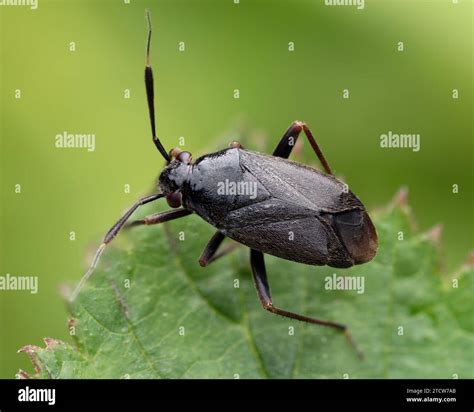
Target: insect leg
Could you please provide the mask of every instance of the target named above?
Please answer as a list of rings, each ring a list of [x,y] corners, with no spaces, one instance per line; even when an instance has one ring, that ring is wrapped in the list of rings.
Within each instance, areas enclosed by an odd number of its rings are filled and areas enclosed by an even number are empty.
[[[130,227],[144,225],[151,225],[163,223],[172,220],[176,219],[192,214],[192,212],[183,208],[179,209],[173,210],[147,216],[143,219],[133,221],[129,223],[125,226],[125,229]]]
[[[216,232],[210,240],[201,255],[199,259],[199,263],[203,268],[219,258],[227,254],[233,250],[241,244],[234,242],[223,249],[218,253],[216,253],[219,247],[226,236],[217,230]]]
[[[306,136],[323,167],[328,174],[333,175],[332,171],[322,152],[319,147],[310,130],[308,126],[304,122],[296,121],[293,122],[280,141],[273,153],[274,156],[285,158],[288,158],[298,138],[301,131],[303,130]]]
[[[112,241],[133,213],[141,206],[145,204],[149,203],[165,196],[162,193],[150,195],[140,199],[129,209],[124,214],[112,227],[106,234],[101,245],[99,247],[96,253],[90,266],[85,274],[80,281],[70,298],[71,301],[74,301],[77,296],[85,283],[89,279],[98,263],[99,259],[108,243]]]
[[[250,256],[251,265],[254,283],[257,291],[258,296],[264,309],[270,312],[286,317],[309,323],[330,327],[334,328],[343,332],[349,342],[355,349],[359,358],[363,358],[363,354],[357,347],[346,325],[341,324],[329,321],[321,320],[280,309],[274,306],[272,300],[270,288],[267,277],[263,253],[257,250],[251,249]]]
[[[302,130],[302,124],[298,121],[294,121],[290,126],[281,139],[279,143],[273,152],[273,156],[285,158],[288,158],[292,151],[295,145],[300,133]]]

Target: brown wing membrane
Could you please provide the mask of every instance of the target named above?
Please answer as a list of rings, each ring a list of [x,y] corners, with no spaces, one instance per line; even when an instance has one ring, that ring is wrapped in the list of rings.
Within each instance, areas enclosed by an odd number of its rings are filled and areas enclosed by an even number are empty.
[[[364,210],[358,209],[352,209],[354,210],[346,211],[331,215],[332,225],[338,234],[342,242],[354,261],[354,264],[361,264],[370,261],[376,254],[378,242],[376,230],[369,216]]]

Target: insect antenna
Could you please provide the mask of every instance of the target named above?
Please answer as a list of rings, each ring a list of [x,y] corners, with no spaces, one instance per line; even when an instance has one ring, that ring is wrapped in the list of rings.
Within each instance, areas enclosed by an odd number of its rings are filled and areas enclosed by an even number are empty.
[[[154,86],[153,73],[150,61],[150,50],[152,29],[150,13],[147,9],[146,14],[148,25],[148,32],[146,52],[145,82],[147,98],[152,135],[153,142],[161,154],[168,163],[172,160],[169,155],[156,135],[155,119],[154,96]]]
[[[154,194],[141,199],[132,206],[109,231],[106,235],[103,242],[97,250],[91,264],[70,297],[71,302],[75,300],[84,285],[91,276],[98,263],[103,252],[108,243],[115,237],[135,210],[140,206],[163,197],[163,194]],[[148,25],[148,31],[146,53],[145,82],[150,121],[153,141],[155,145],[168,164],[172,160],[169,155],[156,135],[154,97],[154,87],[153,74],[150,61],[150,50],[152,29],[150,13],[147,9],[146,14]]]

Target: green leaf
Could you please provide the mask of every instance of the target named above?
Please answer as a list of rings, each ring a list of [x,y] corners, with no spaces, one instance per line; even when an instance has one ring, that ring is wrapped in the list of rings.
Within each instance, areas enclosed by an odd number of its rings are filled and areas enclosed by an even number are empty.
[[[451,279],[440,272],[439,247],[436,230],[430,234],[413,234],[408,206],[400,199],[386,209],[372,213],[379,235],[379,253],[373,262],[345,270],[298,264],[267,256],[267,267],[275,305],[303,314],[347,324],[366,357],[361,362],[342,334],[331,329],[303,323],[276,316],[262,309],[255,293],[248,262],[248,251],[243,247],[205,268],[199,266],[196,260],[215,230],[196,216],[190,216],[161,226],[137,228],[119,236],[120,247],[109,248],[94,275],[70,308],[74,345],[47,338],[45,348],[30,346],[20,349],[33,359],[36,371],[32,376],[43,378],[341,378],[473,378],[474,350],[473,264],[465,264]],[[334,275],[361,276],[365,282],[365,292],[325,290],[326,277]],[[26,372],[20,371],[19,377],[31,377]],[[129,242],[128,248],[123,247],[124,238]],[[153,211],[151,206],[144,213]]]

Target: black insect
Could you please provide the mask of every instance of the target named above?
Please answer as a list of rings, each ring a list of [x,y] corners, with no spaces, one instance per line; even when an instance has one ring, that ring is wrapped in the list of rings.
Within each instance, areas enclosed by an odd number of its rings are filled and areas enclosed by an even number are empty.
[[[135,203],[107,233],[88,271],[81,281],[73,296],[73,300],[94,269],[102,252],[123,227],[138,207],[164,197],[173,210],[148,216],[143,219],[131,222],[127,226],[158,224],[195,213],[218,229],[205,248],[199,260],[200,266],[206,266],[232,248],[216,253],[226,236],[250,248],[250,260],[255,286],[264,309],[276,314],[306,322],[335,328],[344,332],[353,345],[352,340],[345,325],[317,319],[280,309],[273,305],[264,259],[264,253],[292,261],[313,265],[326,265],[339,268],[345,268],[370,261],[375,256],[377,248],[377,236],[375,228],[362,203],[344,184],[334,177],[327,162],[307,125],[298,121],[294,122],[284,134],[272,155],[258,153],[244,149],[238,142],[232,142],[229,148],[203,156],[193,162],[190,153],[176,148],[168,153],[156,136],[155,129],[153,76],[150,61],[151,23],[147,13],[149,27],[147,43],[145,81],[153,142],[167,163],[159,177],[159,193],[144,197]],[[301,131],[306,135],[326,173],[287,159]],[[225,183],[236,188],[253,188],[252,194],[235,191],[231,193],[219,193]]]

